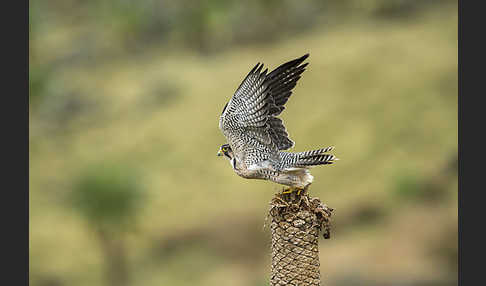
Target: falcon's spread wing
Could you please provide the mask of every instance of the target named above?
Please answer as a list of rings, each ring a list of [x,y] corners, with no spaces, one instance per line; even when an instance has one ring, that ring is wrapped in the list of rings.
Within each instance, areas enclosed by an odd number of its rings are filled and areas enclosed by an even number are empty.
[[[288,149],[294,146],[294,142],[290,139],[281,119],[277,117],[285,108],[284,105],[288,100],[301,75],[308,63],[300,64],[310,55],[307,54],[299,58],[283,64],[268,74],[266,69],[262,72],[263,64],[258,63],[249,73],[240,85],[233,96],[224,108],[219,121],[219,126],[223,133],[227,138],[231,146],[245,144],[255,147],[263,145],[268,150],[274,152]]]

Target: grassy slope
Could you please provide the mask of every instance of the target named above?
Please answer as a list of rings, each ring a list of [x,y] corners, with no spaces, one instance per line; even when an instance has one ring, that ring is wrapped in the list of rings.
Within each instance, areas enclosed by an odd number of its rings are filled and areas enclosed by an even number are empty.
[[[455,10],[435,12],[408,22],[368,23],[340,27],[329,32],[313,31],[273,46],[238,49],[209,58],[201,58],[185,52],[167,54],[156,49],[136,59],[127,59],[104,65],[67,70],[58,78],[59,82],[76,87],[94,99],[102,99],[103,112],[71,121],[67,133],[46,135],[40,128],[42,120],[34,114],[31,119],[32,137],[30,168],[30,220],[31,280],[44,273],[58,273],[70,285],[100,285],[102,262],[95,239],[82,222],[64,202],[70,181],[80,168],[89,162],[104,159],[128,163],[142,170],[150,198],[143,212],[138,234],[129,237],[131,260],[139,264],[150,251],[151,239],[173,231],[189,229],[198,224],[212,223],[220,215],[237,214],[264,219],[268,202],[279,187],[266,182],[243,180],[232,172],[227,162],[214,156],[224,139],[217,127],[219,112],[248,70],[258,61],[264,61],[270,68],[308,52],[310,65],[299,83],[282,116],[298,151],[332,145],[337,146],[335,154],[342,159],[338,164],[314,169],[315,182],[310,191],[336,209],[336,216],[346,217],[357,206],[364,204],[382,205],[391,217],[374,227],[334,234],[332,241],[321,244],[323,269],[327,269],[331,279],[338,279],[348,271],[373,277],[377,275],[385,276],[432,277],[443,275],[433,260],[426,260],[417,240],[423,241],[440,225],[456,221],[455,197],[438,207],[432,208],[403,204],[390,195],[396,183],[393,179],[402,172],[412,172],[417,178],[427,178],[457,154],[457,19]],[[222,263],[219,257],[196,248],[167,262],[159,262],[136,267],[136,279],[143,285],[189,285],[196,280],[201,285],[210,285],[229,274],[239,278],[240,284],[255,283],[238,265]],[[148,94],[153,90],[164,86],[168,81],[179,88],[178,96],[166,107],[150,103]],[[413,227],[419,237],[408,240],[404,230]],[[266,275],[267,259],[256,263],[264,267],[259,274]],[[192,275],[182,275],[184,269],[192,269]],[[457,181],[448,187],[453,195]]]

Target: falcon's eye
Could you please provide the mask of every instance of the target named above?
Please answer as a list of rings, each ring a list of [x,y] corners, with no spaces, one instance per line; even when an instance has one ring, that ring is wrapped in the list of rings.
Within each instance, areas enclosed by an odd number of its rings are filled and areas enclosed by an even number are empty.
[[[222,151],[225,152],[229,151],[228,150],[228,147],[224,146],[226,147],[222,147]]]

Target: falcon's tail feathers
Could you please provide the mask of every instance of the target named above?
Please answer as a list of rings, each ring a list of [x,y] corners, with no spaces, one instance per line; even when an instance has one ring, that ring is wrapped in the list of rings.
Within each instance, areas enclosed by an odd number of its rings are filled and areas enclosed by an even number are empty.
[[[297,157],[298,157],[295,166],[310,166],[319,165],[332,164],[339,159],[335,156],[331,154],[324,154],[334,149],[333,145],[325,148],[296,153]]]
[[[335,147],[333,146],[328,146],[328,147],[315,150],[313,150],[301,152],[296,153],[297,156],[302,159],[318,155],[321,155],[327,152],[333,151]]]

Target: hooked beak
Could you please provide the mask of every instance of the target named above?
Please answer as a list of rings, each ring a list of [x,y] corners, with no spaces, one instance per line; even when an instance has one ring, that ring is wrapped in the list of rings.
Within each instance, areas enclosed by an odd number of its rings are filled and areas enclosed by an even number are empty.
[[[220,150],[222,149],[220,149],[217,154],[217,156],[223,156],[223,152]]]

